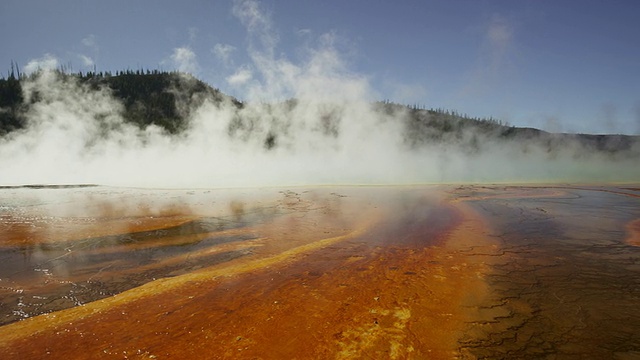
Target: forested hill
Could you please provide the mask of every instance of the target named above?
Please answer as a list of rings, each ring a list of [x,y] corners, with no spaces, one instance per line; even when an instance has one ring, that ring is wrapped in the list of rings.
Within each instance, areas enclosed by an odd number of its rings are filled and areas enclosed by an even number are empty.
[[[47,76],[54,76],[56,84],[72,84],[67,89],[81,88],[84,96],[91,92],[107,92],[112,98],[121,103],[122,119],[143,129],[152,124],[158,126],[169,134],[178,134],[188,129],[192,113],[207,100],[227,107],[237,114],[227,125],[229,136],[243,138],[258,135],[267,150],[278,146],[280,136],[292,136],[286,133],[289,125],[281,125],[296,117],[294,110],[299,101],[295,99],[276,104],[261,104],[257,112],[242,112],[244,104],[188,74],[174,72],[127,70],[114,73],[97,73],[91,72],[70,74],[59,71],[49,72]],[[382,101],[371,104],[371,110],[377,114],[385,115],[402,123],[404,143],[411,149],[430,145],[455,146],[468,153],[478,152],[494,143],[508,142],[518,145],[521,151],[526,152],[530,144],[551,154],[571,143],[572,151],[577,154],[593,150],[610,154],[624,153],[626,157],[640,154],[640,136],[619,135],[554,134],[535,129],[513,127],[495,119],[482,119],[459,114],[453,111],[423,108]],[[0,79],[0,141],[11,132],[29,127],[29,112],[42,100],[38,86],[38,76],[43,76],[42,72],[26,76],[17,74],[12,70],[6,78]],[[317,121],[325,136],[338,136],[343,110],[321,108],[324,113],[319,113]],[[289,119],[284,120],[276,118],[283,115]],[[258,131],[266,126],[268,130]],[[280,111],[273,111],[277,106]]]
[[[124,105],[123,117],[125,121],[135,124],[142,128],[152,124],[158,125],[170,133],[178,133],[186,128],[186,120],[192,111],[207,98],[216,101],[221,101],[226,98],[239,106],[240,102],[223,94],[218,90],[187,74],[175,72],[146,71],[140,70],[134,71],[119,71],[114,74],[107,72],[94,73],[94,72],[67,74],[60,71],[53,72],[60,82],[76,82],[80,85],[96,91],[106,89]],[[19,77],[12,71],[7,78],[0,79],[0,136],[27,126],[27,113],[30,107],[40,100],[37,95],[26,101],[23,91],[22,84],[33,79],[41,74],[34,74],[28,77]]]

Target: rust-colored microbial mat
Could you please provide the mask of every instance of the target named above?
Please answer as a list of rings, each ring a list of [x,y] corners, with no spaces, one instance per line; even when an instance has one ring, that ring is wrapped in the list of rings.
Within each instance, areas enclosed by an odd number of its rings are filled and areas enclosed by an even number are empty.
[[[0,359],[136,358],[141,359],[351,359],[560,358],[632,358],[640,356],[640,247],[636,246],[640,206],[637,187],[416,186],[412,187],[364,187],[233,190],[144,190],[92,187],[53,189],[0,188]]]

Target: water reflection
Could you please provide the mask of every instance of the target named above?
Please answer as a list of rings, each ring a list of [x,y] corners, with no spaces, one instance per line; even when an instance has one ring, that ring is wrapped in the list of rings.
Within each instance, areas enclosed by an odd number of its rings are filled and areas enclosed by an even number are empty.
[[[0,211],[0,324],[5,324],[24,318],[79,305],[115,294],[159,278],[177,275],[228,261],[251,254],[259,235],[251,227],[257,224],[270,221],[284,211],[274,203],[262,206],[259,202],[247,207],[241,198],[254,195],[245,191],[227,191],[218,194],[206,191],[141,191],[95,187],[90,189],[65,188],[61,189],[3,189],[3,205]]]
[[[101,188],[57,191],[39,196],[33,191],[3,194],[0,252],[0,294],[5,325],[0,328],[0,351],[16,358],[41,358],[46,351],[64,359],[87,353],[113,355],[131,354],[131,348],[148,357],[257,357],[294,358],[302,355],[317,358],[436,358],[632,358],[640,352],[640,316],[637,311],[640,247],[632,245],[640,215],[639,188],[605,187],[416,186],[395,187],[194,191],[145,191]],[[72,309],[23,321],[19,318],[64,308]]]
[[[494,227],[493,235],[499,242],[506,256],[501,257],[487,278],[494,294],[484,307],[496,313],[472,323],[468,336],[462,342],[461,348],[478,358],[636,358],[640,352],[640,316],[637,311],[640,294],[640,249],[626,242],[625,225],[640,217],[637,193],[607,187],[563,188],[561,192],[543,194],[550,189],[520,187],[511,189],[518,193],[509,198],[501,197],[506,192],[493,188],[482,190],[483,199],[472,202],[474,207],[491,221]]]

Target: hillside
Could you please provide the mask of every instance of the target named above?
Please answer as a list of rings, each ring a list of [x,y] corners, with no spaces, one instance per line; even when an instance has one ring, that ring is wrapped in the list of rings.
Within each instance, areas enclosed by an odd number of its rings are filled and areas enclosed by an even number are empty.
[[[60,82],[74,82],[95,91],[105,89],[124,106],[123,119],[142,128],[152,124],[159,126],[170,133],[177,133],[185,129],[186,124],[185,120],[190,116],[189,110],[195,108],[203,102],[205,98],[221,101],[227,96],[203,82],[189,75],[172,72],[146,71],[121,71],[113,75],[109,73],[89,73],[66,74],[62,72],[54,72]],[[28,77],[18,77],[12,72],[7,79],[0,79],[0,136],[27,126],[27,119],[26,115],[30,108],[40,100],[37,88],[34,96],[26,101],[22,84],[32,81],[41,74],[34,74]]]
[[[114,73],[86,73],[68,74],[58,71],[49,74],[59,83],[82,89],[84,95],[101,92],[106,93],[121,105],[120,114],[124,122],[142,129],[154,124],[168,134],[180,134],[189,128],[189,122],[194,112],[206,101],[216,104],[223,103],[237,113],[234,119],[227,124],[227,131],[230,137],[245,139],[256,134],[261,137],[265,149],[269,150],[278,146],[282,137],[288,136],[287,131],[300,103],[295,99],[278,104],[260,104],[265,113],[251,116],[239,113],[245,104],[225,94],[190,75],[174,72],[128,70]],[[636,156],[640,151],[640,136],[618,135],[555,134],[531,128],[520,128],[507,125],[498,120],[475,118],[440,109],[422,109],[385,101],[371,104],[371,108],[377,113],[384,114],[402,123],[404,144],[410,148],[418,148],[430,145],[458,148],[471,155],[488,146],[500,143],[518,144],[520,151],[527,152],[530,146],[543,149],[552,156],[570,145],[572,154],[579,157],[581,153],[594,151],[617,156]],[[41,95],[45,89],[38,89],[40,73],[24,76],[16,75],[12,71],[7,78],[0,79],[0,138],[30,126],[30,112],[41,102],[51,101]],[[319,126],[325,136],[338,137],[343,104],[317,115]],[[288,118],[289,124],[284,120],[277,117]]]

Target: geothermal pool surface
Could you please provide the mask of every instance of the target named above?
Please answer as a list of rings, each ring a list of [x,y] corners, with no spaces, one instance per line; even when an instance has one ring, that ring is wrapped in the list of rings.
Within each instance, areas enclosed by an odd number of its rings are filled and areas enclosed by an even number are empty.
[[[449,359],[456,358],[639,358],[640,354],[640,186],[500,186],[328,187],[312,188],[208,190],[148,190],[99,187],[35,188],[0,188],[0,359],[78,358],[255,358],[272,359],[299,358]]]

